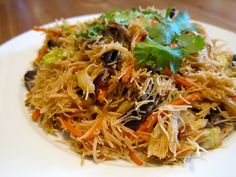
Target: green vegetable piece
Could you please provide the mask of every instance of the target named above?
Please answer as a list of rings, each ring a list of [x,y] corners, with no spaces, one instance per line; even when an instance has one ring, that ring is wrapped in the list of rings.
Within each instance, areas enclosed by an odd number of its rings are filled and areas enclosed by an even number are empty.
[[[157,42],[162,44],[165,45],[169,45],[173,40],[175,36],[176,35],[180,35],[182,31],[196,31],[196,26],[195,26],[189,22],[190,19],[187,12],[179,12],[176,16],[173,22],[169,18],[168,16],[167,16],[170,10],[167,9],[166,15],[167,17],[160,20],[161,21],[154,26],[151,26],[147,27],[147,31],[148,31],[150,37]]]
[[[160,44],[149,38],[148,37],[145,41],[138,44],[137,45],[134,50],[134,55],[138,62],[142,64],[146,64],[148,66],[152,68],[157,68],[162,71],[168,64],[172,72],[176,72],[179,67],[180,67],[182,63],[182,58],[181,60],[182,55],[182,51],[178,48],[171,48],[167,46],[164,46]]]
[[[176,39],[176,40],[179,44],[183,51],[184,56],[188,56],[190,54],[195,53],[201,51],[204,47],[205,45],[204,38],[198,35],[196,36],[193,34],[183,34],[179,36]]]
[[[85,31],[81,30],[80,32],[76,34],[76,37],[79,38],[86,36],[87,34]]]
[[[177,24],[173,23],[168,19],[164,19],[159,23],[154,26],[151,26],[147,28],[149,35],[153,40],[161,44],[166,45],[170,44],[172,41],[175,34],[179,34],[180,33],[180,29]]]
[[[187,12],[185,11],[183,12],[179,12],[176,16],[174,20],[174,22],[178,27],[180,31],[196,31],[197,29],[197,27],[193,24],[190,23],[190,18]]]
[[[86,30],[82,30],[78,33],[76,35],[77,38],[84,37],[91,38],[95,38],[97,36],[101,35],[102,31],[105,30],[105,26],[102,24],[90,24],[89,26],[88,24],[88,29]]]
[[[121,25],[129,25],[135,18],[140,17],[144,17],[145,21],[143,22],[146,23],[146,21],[152,18],[155,18],[160,19],[161,17],[158,11],[151,9],[140,10],[138,9],[134,9],[130,10],[115,10],[105,13],[99,17],[101,18],[99,19],[106,19],[111,22],[115,22]]]
[[[95,37],[101,34],[101,33],[105,28],[105,26],[101,24],[97,24],[90,26],[88,29],[88,37],[91,38]]]
[[[103,14],[100,18],[105,18],[109,21],[116,22],[122,25],[128,25],[129,21],[131,18],[131,16],[129,16],[129,11],[127,10],[114,10]]]
[[[156,25],[146,27],[148,34],[148,38],[144,41],[137,44],[134,50],[134,54],[139,63],[146,65],[152,68],[155,68],[161,70],[165,68],[165,67],[169,67],[173,73],[177,71],[181,66],[182,62],[182,58],[194,53],[198,52],[203,49],[205,44],[204,42],[204,38],[194,33],[196,30],[196,26],[190,23],[190,19],[187,12],[179,12],[172,21],[169,16],[171,10],[170,8],[166,10],[165,17],[160,18]],[[177,47],[173,48],[169,47],[172,42],[177,43]]]
[[[61,49],[57,49],[50,51],[50,52],[43,56],[43,60],[48,64],[50,64],[54,63],[60,59],[62,59],[64,56],[64,51]]]
[[[145,19],[154,19],[155,18],[159,20],[161,19],[161,16],[159,12],[155,10],[151,9],[145,9],[142,11],[136,10],[139,12],[139,16],[144,16]]]

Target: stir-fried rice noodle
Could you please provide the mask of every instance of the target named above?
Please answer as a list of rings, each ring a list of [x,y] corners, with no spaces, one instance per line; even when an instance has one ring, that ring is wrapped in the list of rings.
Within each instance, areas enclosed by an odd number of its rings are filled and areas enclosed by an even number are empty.
[[[46,38],[42,48],[46,49],[44,56],[54,50],[63,49],[63,56],[52,63],[46,63],[43,59],[36,58],[34,65],[37,73],[33,82],[33,86],[27,94],[26,105],[34,111],[40,112],[36,122],[48,133],[54,134],[61,133],[70,135],[66,140],[74,151],[81,154],[82,159],[92,157],[96,163],[109,159],[124,159],[137,162],[136,156],[143,163],[157,163],[168,164],[184,162],[191,156],[220,146],[224,138],[234,130],[233,123],[236,119],[236,103],[234,99],[236,95],[236,68],[232,60],[232,53],[225,50],[225,46],[219,41],[210,39],[201,26],[199,30],[200,35],[205,36],[205,46],[203,50],[185,57],[178,73],[167,75],[163,72],[158,72],[140,64],[136,61],[133,51],[138,42],[143,40],[148,33],[141,23],[141,19],[137,18],[125,27],[118,24],[114,27],[108,27],[106,35],[99,35],[90,40],[79,39],[75,36],[83,29],[87,29],[87,25],[93,23],[101,23],[100,19],[74,25],[70,25],[65,22],[46,31]],[[104,55],[112,51],[116,51],[116,60],[110,63],[105,62]],[[175,78],[177,74],[192,84],[187,87],[178,83]],[[141,128],[148,118],[152,123],[145,128]],[[108,31],[112,29],[117,29],[118,38]],[[52,47],[48,47],[48,40],[53,40],[56,44]],[[115,25],[106,20],[103,22],[108,26]],[[189,99],[187,95],[195,95],[195,99]],[[181,101],[184,103],[178,104],[174,101]],[[132,128],[135,124],[137,128]]]

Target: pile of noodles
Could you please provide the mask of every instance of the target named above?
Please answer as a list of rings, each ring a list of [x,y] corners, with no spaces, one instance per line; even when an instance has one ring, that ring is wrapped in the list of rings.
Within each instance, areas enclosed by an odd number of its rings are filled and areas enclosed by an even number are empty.
[[[117,29],[118,33],[115,37],[110,33],[96,37],[92,40],[77,39],[76,35],[90,23],[100,22],[98,18],[92,21],[70,25],[66,22],[49,29],[40,28],[36,29],[46,32],[46,36],[44,44],[40,50],[38,56],[34,61],[35,77],[31,82],[32,89],[27,93],[26,104],[33,112],[32,118],[48,133],[53,134],[61,133],[68,136],[64,136],[71,149],[81,155],[82,159],[86,157],[91,157],[97,162],[113,159],[122,159],[133,161],[139,165],[153,163],[169,164],[185,162],[190,156],[198,154],[203,151],[215,148],[221,145],[224,138],[234,130],[233,122],[236,118],[236,104],[235,100],[236,92],[236,68],[232,58],[232,53],[224,50],[224,46],[220,41],[209,39],[203,28],[199,28],[199,33],[205,37],[206,45],[202,51],[184,58],[182,66],[177,74],[167,74],[156,72],[137,63],[133,54],[134,46],[148,33],[138,19],[131,22],[128,27],[124,27],[104,21],[105,25],[110,26]],[[56,48],[64,48],[63,58],[50,64],[43,61],[42,57]],[[118,51],[117,62],[110,64],[103,63],[104,54],[110,51]],[[139,121],[145,113],[150,122]],[[151,110],[147,112],[147,105],[155,103]],[[54,41],[53,47],[48,46],[49,41]],[[184,102],[180,104],[174,104],[175,100]],[[137,127],[132,129],[132,124],[138,123]],[[185,78],[185,84],[182,85],[180,80]],[[145,122],[147,127],[142,128]]]

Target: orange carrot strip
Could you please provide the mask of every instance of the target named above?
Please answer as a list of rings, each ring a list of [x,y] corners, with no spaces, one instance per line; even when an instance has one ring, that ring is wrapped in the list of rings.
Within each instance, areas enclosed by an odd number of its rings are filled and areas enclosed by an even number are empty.
[[[99,89],[98,95],[97,99],[98,97],[98,101],[100,101],[100,102],[105,100],[105,97],[106,93],[104,89]]]
[[[232,97],[232,99],[235,103],[236,101],[236,96]]]
[[[142,131],[137,130],[137,131],[132,134],[128,132],[124,132],[124,133],[128,138],[132,139],[136,139],[139,138],[137,139],[148,141],[150,138],[150,134],[147,133]]]
[[[47,33],[53,33],[55,35],[61,35],[61,31],[59,30],[47,28],[43,28],[38,26],[34,26],[32,29],[36,31],[39,31]]]
[[[137,131],[136,134],[138,137],[139,138],[143,140],[148,141],[150,139],[151,135],[150,133],[145,132],[141,131]]]
[[[81,137],[83,135],[81,131],[75,128],[74,127],[70,121],[66,118],[63,118],[61,119],[63,123],[67,130],[75,136]]]
[[[40,27],[38,26],[34,26],[32,29],[36,31],[40,31],[45,32],[48,30],[45,28]]]
[[[70,121],[66,118],[63,118],[61,119],[64,125],[67,129],[67,131],[68,131],[74,135],[74,136],[81,137],[83,134],[81,131],[73,127],[73,126]],[[92,145],[88,143],[90,142],[85,142],[85,144],[87,147],[88,148],[91,150],[92,150]]]
[[[90,134],[85,138],[88,139],[92,139],[93,138],[96,131],[97,130],[101,128],[102,127],[102,123],[104,119],[104,115],[102,112],[101,115],[97,118],[98,120],[97,119],[94,125],[93,125],[89,131],[90,131]]]
[[[168,76],[172,76],[170,75],[174,74],[170,71],[169,67],[165,67],[164,71],[164,75]]]
[[[188,81],[182,76],[176,74],[175,73],[174,78],[177,84],[181,85],[187,88],[191,87],[194,85]],[[171,76],[173,74],[167,66],[164,70],[164,74],[168,76]]]
[[[47,48],[46,47],[42,47],[39,51],[38,55],[34,62],[36,63],[40,63],[39,62],[47,52]]]
[[[135,137],[136,136],[128,132],[124,132],[124,133],[127,137],[131,139]]]
[[[135,151],[129,151],[129,155],[132,160],[139,166],[142,166],[143,164],[143,162],[140,158]]]
[[[35,121],[37,121],[39,118],[41,114],[39,110],[37,109],[33,112],[32,116],[32,120]]]
[[[175,105],[181,105],[186,104],[186,100],[187,101],[191,103],[199,99],[201,99],[202,95],[198,92],[194,93],[188,95],[183,99],[180,98],[172,101],[170,104]]]
[[[188,81],[183,77],[179,75],[175,75],[174,77],[176,82],[181,85],[187,88],[191,87],[194,85]]]
[[[122,78],[122,83],[124,84],[128,83],[129,80],[132,75],[133,69],[133,65],[130,65],[127,69],[123,77]]]
[[[154,115],[154,119],[151,117],[153,117],[152,113],[151,115],[149,115],[145,122],[143,124],[142,123],[138,129],[140,131],[145,131],[153,125],[153,123],[158,121],[158,115],[156,114]]]
[[[140,42],[143,36],[141,35],[139,35],[136,39],[135,41],[138,43],[139,42]]]

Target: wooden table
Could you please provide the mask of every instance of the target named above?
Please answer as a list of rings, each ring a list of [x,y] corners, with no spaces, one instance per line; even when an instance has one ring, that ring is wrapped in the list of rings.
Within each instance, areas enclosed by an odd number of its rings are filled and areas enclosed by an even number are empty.
[[[87,14],[103,12],[108,11],[114,8],[129,8],[141,6],[144,7],[153,5],[157,8],[164,8],[170,6],[174,6],[182,10],[187,10],[190,14],[193,19],[202,21],[216,25],[230,30],[236,32],[236,0],[161,0],[113,0],[0,0],[0,44],[21,33],[27,30],[31,29],[31,27],[37,25],[41,25],[53,21],[56,19],[65,18]]]

